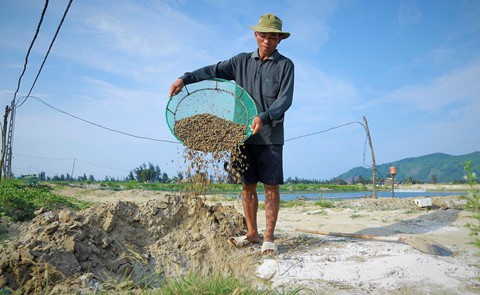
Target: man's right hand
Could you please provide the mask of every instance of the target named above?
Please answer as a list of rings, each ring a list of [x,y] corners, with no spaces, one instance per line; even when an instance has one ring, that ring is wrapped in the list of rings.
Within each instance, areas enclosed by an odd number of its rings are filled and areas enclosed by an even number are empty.
[[[182,79],[178,79],[171,85],[169,93],[169,98],[173,96],[174,95],[178,94],[182,89],[184,87],[184,83]]]
[[[259,116],[256,116],[253,121],[251,126],[252,134],[253,135],[257,134],[263,127],[263,122],[261,120]]]

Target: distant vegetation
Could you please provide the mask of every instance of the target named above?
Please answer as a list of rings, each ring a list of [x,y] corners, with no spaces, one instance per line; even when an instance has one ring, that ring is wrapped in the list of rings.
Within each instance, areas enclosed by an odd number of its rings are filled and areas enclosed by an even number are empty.
[[[464,177],[464,162],[470,162],[472,172],[480,172],[480,151],[465,155],[455,156],[438,153],[377,165],[377,183],[391,177],[389,170],[390,166],[394,166],[398,169],[395,178],[396,182],[413,184],[424,183],[466,183]],[[180,172],[173,176],[163,172],[159,166],[151,163],[144,163],[130,171],[126,178],[116,178],[107,176],[102,180],[96,180],[94,176],[85,174],[74,177],[68,174],[50,177],[46,176],[45,172],[41,172],[37,175],[26,175],[18,177],[22,179],[45,182],[67,182],[98,183],[112,187],[120,188],[125,187],[134,188],[144,184],[154,184],[159,189],[175,189],[192,179],[195,175],[186,175]],[[330,180],[310,179],[291,177],[286,179],[282,190],[289,191],[312,191],[322,187],[335,188],[334,190],[358,190],[358,188],[344,186],[348,184],[361,187],[372,183],[372,168],[357,167]],[[213,191],[230,191],[238,188],[234,186],[229,186],[222,182],[211,178],[210,186]]]
[[[397,169],[397,173],[395,176],[395,182],[409,183],[413,184],[420,183],[466,183],[464,167],[467,161],[471,163],[471,170],[474,172],[480,172],[480,152],[475,152],[469,154],[456,156],[440,153],[436,153],[424,156],[409,158],[381,165],[377,165],[377,179],[387,178],[390,177],[389,172],[389,167],[394,165]],[[369,180],[373,177],[371,168],[360,167],[356,167],[336,177],[350,183],[360,178]]]
[[[70,186],[90,184],[98,186],[99,189],[122,190],[141,189],[148,190],[167,191],[178,192],[193,191],[195,184],[186,182],[184,183],[179,182],[167,183],[143,183],[135,181],[127,181],[121,182],[117,181],[113,182],[105,181],[92,183],[76,182],[51,182],[52,184]],[[281,192],[286,193],[304,193],[311,192],[332,191],[339,192],[362,191],[367,190],[367,187],[362,185],[351,185],[321,184],[293,184],[287,183],[281,186]],[[217,183],[211,183],[206,185],[204,193],[207,194],[223,194],[221,193],[234,194],[241,191],[241,185],[237,184]]]
[[[126,178],[115,178],[107,176],[102,180],[96,180],[93,175],[88,176],[84,174],[75,178],[68,174],[64,175],[56,175],[52,177],[47,177],[45,172],[41,172],[37,175],[23,175],[17,178],[24,180],[29,183],[42,182],[52,182],[60,184],[65,183],[82,183],[91,184],[96,183],[105,188],[120,189],[134,189],[138,188],[164,190],[172,190],[176,191],[184,189],[191,183],[195,176],[193,175],[186,175],[180,172],[171,178],[167,173],[161,171],[160,167],[151,163],[145,163],[132,170]],[[295,177],[288,177],[282,187],[282,190],[291,191],[315,191],[321,189],[327,189],[339,191],[344,191],[361,190],[360,186],[348,186],[346,181],[342,179],[336,178],[329,180],[311,179],[307,179]],[[232,184],[228,184],[220,180],[210,179],[208,187],[209,191],[214,192],[223,192],[238,191],[240,185]],[[360,177],[352,184],[361,184],[365,185],[372,182]]]
[[[66,174],[56,175],[52,177],[46,176],[46,172],[41,172],[37,175],[27,175],[21,176],[18,178],[35,178],[40,181],[67,182],[87,182],[91,183],[100,181],[109,182],[123,182],[127,181],[150,182],[157,182],[164,183],[171,182],[177,180],[179,176],[182,177],[180,173],[176,176],[170,179],[167,173],[162,172],[159,166],[151,163],[144,163],[139,166],[131,171],[127,177],[123,178],[117,178],[106,176],[103,180],[97,179],[92,175],[87,176],[85,173],[76,177],[75,178],[68,173]]]

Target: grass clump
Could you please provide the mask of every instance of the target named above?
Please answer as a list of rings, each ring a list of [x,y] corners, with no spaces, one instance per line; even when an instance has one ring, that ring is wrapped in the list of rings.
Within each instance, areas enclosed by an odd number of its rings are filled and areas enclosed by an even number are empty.
[[[354,213],[350,216],[351,219],[355,219],[362,218],[365,216],[360,214]]]
[[[324,208],[333,208],[335,206],[334,201],[329,200],[325,200],[321,199],[313,203],[315,204],[313,205],[318,206]]]
[[[469,194],[469,199],[467,203],[467,207],[472,213],[472,217],[476,220],[475,224],[470,223],[466,225],[471,231],[471,236],[475,238],[474,243],[480,249],[480,240],[479,236],[480,232],[480,194],[478,190],[474,189],[474,185],[478,183],[478,179],[476,175],[471,166],[470,160],[465,163],[465,171],[468,173],[465,177],[471,188]]]
[[[225,277],[227,276],[216,275],[204,278],[197,275],[189,274],[184,277],[167,279],[165,283],[156,291],[152,294],[159,295],[196,294],[265,294],[264,292],[260,292],[255,288],[240,280],[232,276]]]
[[[49,185],[31,184],[21,180],[11,180],[9,181],[0,181],[0,217],[5,216],[13,221],[24,221],[32,219],[36,210],[42,207],[48,210],[53,210],[66,208],[77,211],[90,206],[91,203],[61,196],[53,193]]]
[[[303,287],[297,287],[291,290],[285,290],[283,287],[278,290],[259,288],[253,284],[240,279],[234,276],[227,276],[220,274],[204,277],[194,274],[187,274],[186,276],[177,278],[168,278],[161,287],[150,294],[157,295],[175,295],[179,294],[184,295],[209,294],[227,294],[258,295],[262,294],[271,295],[277,295],[284,294],[288,295],[303,294],[314,294],[313,291]]]
[[[291,201],[280,200],[280,208],[291,208],[299,206],[301,206],[305,205],[306,202],[302,200],[289,200]]]

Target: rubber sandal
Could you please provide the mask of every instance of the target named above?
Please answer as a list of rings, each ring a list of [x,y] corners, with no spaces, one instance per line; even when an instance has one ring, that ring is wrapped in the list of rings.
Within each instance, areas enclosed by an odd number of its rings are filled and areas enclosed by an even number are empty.
[[[261,253],[263,254],[267,254],[271,253],[275,254],[278,253],[278,247],[272,242],[264,242],[262,245],[261,249]],[[272,252],[269,252],[270,251]]]
[[[251,243],[247,238],[246,236],[241,236],[239,237],[230,237],[228,240],[229,243],[234,246],[238,248],[240,248],[248,245]]]

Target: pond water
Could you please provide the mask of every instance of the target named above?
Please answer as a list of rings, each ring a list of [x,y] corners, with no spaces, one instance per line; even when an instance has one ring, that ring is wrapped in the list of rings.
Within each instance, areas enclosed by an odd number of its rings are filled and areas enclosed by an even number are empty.
[[[324,200],[348,200],[362,198],[371,196],[374,193],[371,191],[364,191],[360,192],[328,192],[306,193],[281,193],[281,199],[285,201],[296,200],[294,199],[305,197],[307,200],[312,201],[323,199]],[[463,191],[458,191],[438,192],[434,191],[430,192],[426,191],[394,191],[394,197],[397,198],[428,197],[436,197],[456,195],[467,195],[467,192]],[[392,198],[392,191],[376,191],[377,198]],[[258,195],[260,201],[265,201],[265,196],[263,193]],[[238,195],[230,195],[235,197]]]

